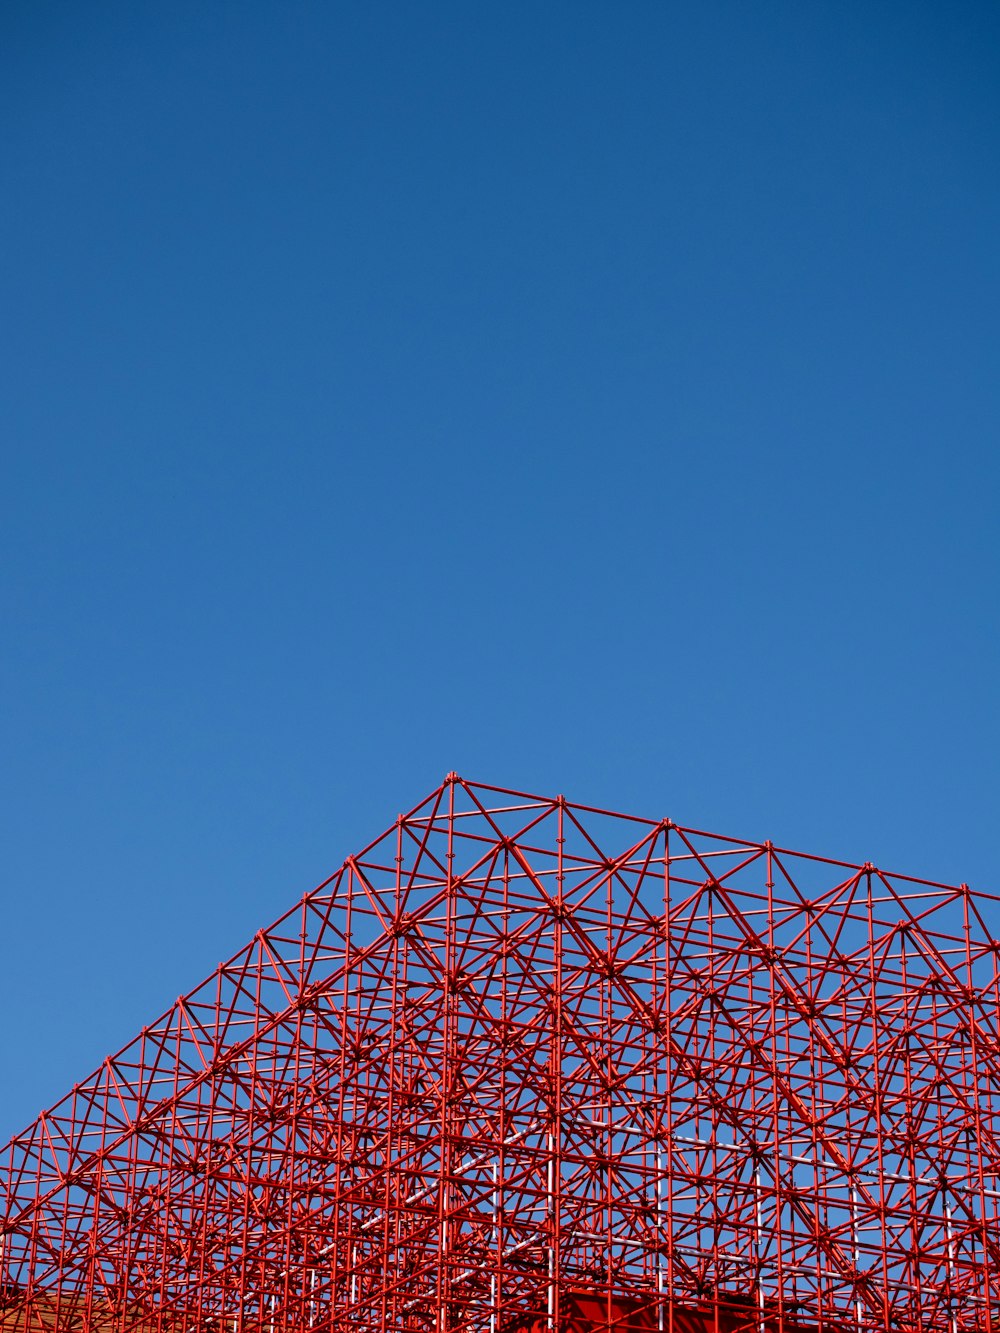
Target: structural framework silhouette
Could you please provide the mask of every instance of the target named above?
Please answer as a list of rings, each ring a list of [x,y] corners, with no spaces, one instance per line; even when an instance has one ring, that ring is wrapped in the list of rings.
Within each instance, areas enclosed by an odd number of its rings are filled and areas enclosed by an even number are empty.
[[[4,1148],[0,1169],[0,1328],[12,1330],[374,1331],[652,1330],[993,1330],[1000,1291],[998,956],[996,899],[969,891],[679,827],[449,778],[442,785]]]

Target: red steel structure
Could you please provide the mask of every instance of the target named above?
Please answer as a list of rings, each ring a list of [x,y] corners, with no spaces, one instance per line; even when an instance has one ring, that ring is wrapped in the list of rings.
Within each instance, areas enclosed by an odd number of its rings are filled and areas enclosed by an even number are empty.
[[[598,1328],[633,1333],[776,1333],[782,1330],[993,1332],[1000,1300],[998,951],[995,897],[754,843],[449,778],[439,788],[6,1146],[0,1166],[0,1328],[9,1333],[49,1329],[277,1333],[348,1329],[357,1333],[575,1333]]]

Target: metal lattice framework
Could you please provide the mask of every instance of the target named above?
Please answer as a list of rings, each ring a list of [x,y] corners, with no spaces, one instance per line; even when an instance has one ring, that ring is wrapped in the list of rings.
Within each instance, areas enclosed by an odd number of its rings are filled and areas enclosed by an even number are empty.
[[[998,951],[994,897],[756,844],[449,778],[443,785],[5,1147],[0,1165],[0,1328],[12,1330],[418,1331],[607,1328],[646,1330],[992,1330],[1000,1291]]]

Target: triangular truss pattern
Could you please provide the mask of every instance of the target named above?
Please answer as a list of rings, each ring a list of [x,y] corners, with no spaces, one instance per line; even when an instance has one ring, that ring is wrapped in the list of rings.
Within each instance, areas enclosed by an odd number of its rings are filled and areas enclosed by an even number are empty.
[[[643,1330],[993,1330],[1000,1291],[998,950],[993,897],[772,847],[449,778],[439,788],[4,1148],[0,1169],[0,1328],[284,1333],[288,1330],[430,1333],[597,1327]]]

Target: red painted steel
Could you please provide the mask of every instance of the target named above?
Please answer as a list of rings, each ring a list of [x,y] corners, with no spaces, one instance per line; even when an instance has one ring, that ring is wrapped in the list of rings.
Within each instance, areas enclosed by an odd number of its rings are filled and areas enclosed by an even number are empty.
[[[14,1140],[0,1159],[0,1325],[5,1331],[53,1329],[282,1333],[291,1330],[505,1333],[605,1328],[634,1333],[802,1333],[806,1330],[994,1330],[1000,1293],[998,951],[997,898],[753,843],[464,782],[453,776]]]

